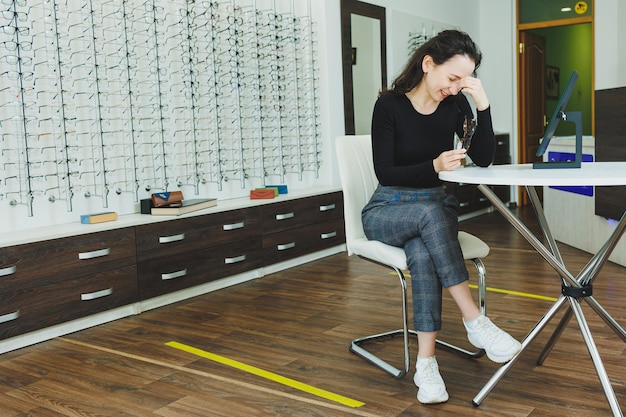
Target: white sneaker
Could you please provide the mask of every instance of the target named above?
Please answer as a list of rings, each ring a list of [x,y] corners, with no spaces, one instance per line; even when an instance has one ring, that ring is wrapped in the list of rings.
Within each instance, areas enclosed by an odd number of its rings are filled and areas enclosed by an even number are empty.
[[[481,314],[479,317],[471,322],[471,327],[464,322],[467,332],[469,342],[473,345],[478,348],[484,349],[489,359],[497,363],[503,363],[507,362],[515,356],[521,349],[521,344],[507,333],[502,330],[492,323],[490,319]]]
[[[423,404],[432,404],[446,402],[449,397],[443,380],[440,374],[435,356],[427,358],[419,358],[416,367],[416,372],[413,379],[415,384],[419,389],[417,395],[418,401]]]

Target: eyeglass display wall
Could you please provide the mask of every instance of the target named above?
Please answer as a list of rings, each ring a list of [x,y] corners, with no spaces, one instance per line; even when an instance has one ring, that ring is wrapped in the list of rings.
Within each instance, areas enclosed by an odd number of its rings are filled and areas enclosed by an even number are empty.
[[[418,31],[410,31],[408,35],[407,49],[409,58],[414,52],[431,38],[435,36],[441,31],[448,29],[445,24],[437,22],[431,21],[422,21],[421,25],[421,29]]]
[[[77,198],[97,199],[105,209],[114,195],[130,194],[135,202],[150,192],[185,188],[201,194],[207,185],[249,188],[254,181],[258,184],[284,182],[286,176],[318,175],[322,161],[317,90],[317,58],[315,25],[311,18],[310,1],[277,1],[256,2],[181,0],[0,0],[0,173],[0,206],[25,209],[30,217],[36,202],[60,205],[70,213]]]

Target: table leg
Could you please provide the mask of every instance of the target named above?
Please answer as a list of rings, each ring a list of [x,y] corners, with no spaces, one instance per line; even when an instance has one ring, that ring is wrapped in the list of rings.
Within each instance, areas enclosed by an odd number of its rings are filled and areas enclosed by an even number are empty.
[[[606,397],[614,416],[623,416],[622,412],[620,408],[614,391],[607,373],[600,356],[596,345],[594,341],[581,307],[578,300],[571,297],[567,297],[570,303],[570,307],[576,317],[580,330],[591,357]]]
[[[541,319],[521,342],[521,350],[511,360],[500,367],[474,398],[472,402],[474,406],[479,406],[481,403],[513,365],[528,346],[558,312],[568,298],[564,296],[560,296],[557,300]]]
[[[587,264],[580,272],[576,280],[583,285],[590,285],[596,278],[600,270],[607,260],[610,254],[623,234],[626,227],[626,213],[625,213],[607,241],[603,246],[591,259]],[[626,332],[609,314],[598,302],[593,296],[582,297],[590,306],[625,343],[626,341]],[[566,312],[559,324],[554,331],[546,345],[538,357],[537,364],[542,365],[554,345],[572,317],[573,312],[571,310]],[[538,205],[539,201],[531,196],[531,202]]]
[[[622,339],[626,342],[626,332],[602,307],[592,296],[573,296],[572,286],[575,290],[584,289],[597,277],[600,270],[624,232],[626,225],[626,212],[622,217],[618,225],[607,242],[590,261],[576,278],[566,269],[555,241],[551,234],[539,200],[534,187],[527,187],[528,192],[544,235],[550,249],[546,248],[536,237],[505,205],[487,185],[479,185],[478,189],[485,195],[498,210],[558,273],[562,279],[563,293],[522,342],[522,349],[512,360],[500,367],[473,400],[473,405],[478,406],[512,366],[525,349],[562,307],[567,300],[570,306],[538,358],[539,365],[544,361],[573,315],[577,318],[578,325],[592,360],[610,406],[615,416],[623,416],[604,366],[579,303],[580,298],[584,299],[592,308]]]

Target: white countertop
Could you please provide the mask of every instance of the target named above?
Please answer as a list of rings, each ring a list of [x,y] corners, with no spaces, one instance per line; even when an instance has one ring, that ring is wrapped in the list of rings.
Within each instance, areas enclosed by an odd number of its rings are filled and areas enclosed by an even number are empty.
[[[581,168],[568,168],[534,169],[531,164],[494,165],[486,168],[476,167],[470,167],[460,168],[454,171],[439,172],[439,178],[444,181],[474,184],[497,185],[538,186],[601,186],[626,185],[626,162],[583,162]]]
[[[21,244],[98,232],[153,223],[162,222],[220,212],[239,209],[307,197],[334,192],[342,190],[334,187],[314,187],[306,190],[291,191],[287,194],[282,194],[273,199],[263,199],[253,200],[247,197],[218,200],[217,206],[200,210],[177,216],[155,216],[137,213],[133,214],[122,215],[115,221],[93,224],[69,223],[26,229],[15,232],[8,232],[0,233],[0,248]]]

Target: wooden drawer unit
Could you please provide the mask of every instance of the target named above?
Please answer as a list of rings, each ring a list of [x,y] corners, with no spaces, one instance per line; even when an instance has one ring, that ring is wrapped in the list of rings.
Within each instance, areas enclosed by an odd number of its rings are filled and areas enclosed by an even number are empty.
[[[490,203],[478,189],[475,185],[460,183],[462,184],[450,183],[445,183],[444,186],[447,193],[454,194],[457,198],[459,205],[458,214],[460,215],[470,213],[484,208],[489,207]]]
[[[136,227],[137,251],[138,262],[170,256],[179,255],[208,247],[222,245],[226,243],[256,238],[260,235],[259,212],[258,206],[237,210],[163,222]]]
[[[208,248],[173,256],[140,263],[139,284],[139,298],[143,300],[209,282],[221,278],[261,267],[261,245],[259,237],[253,239],[249,239],[215,247]]]
[[[494,158],[494,165],[511,164],[510,146],[509,139],[509,134],[495,134],[496,146]]]
[[[286,260],[309,253],[345,243],[345,226],[342,218],[305,226],[292,230],[287,230],[263,236],[263,263],[267,265]]]
[[[137,302],[138,298],[136,265],[129,266],[63,281],[49,285],[10,291],[1,295],[2,303],[0,307],[0,338],[2,339],[51,326],[75,319]]]
[[[37,242],[29,244],[0,248],[0,291],[7,289],[12,285],[25,286],[40,286],[52,284],[64,279],[68,279],[117,268],[121,265],[135,264],[136,260],[134,227],[118,230],[101,232],[73,237]],[[12,273],[2,273],[3,270]]]
[[[343,201],[341,192],[323,194],[317,196],[267,205],[262,208],[263,240],[263,263],[267,265],[286,260],[312,252],[345,243],[345,229],[343,219]]]
[[[343,215],[343,202],[341,192],[336,192],[305,198],[270,204],[261,207],[261,211],[262,231],[263,235],[296,228],[302,226],[331,219],[341,218]]]
[[[135,308],[121,308],[110,314],[92,316],[101,312],[135,304],[141,309],[142,301],[238,274],[259,270],[264,266],[340,245],[345,242],[342,193],[338,191],[305,197],[288,198],[283,201],[243,202],[229,210],[167,219],[145,223],[145,216],[132,226],[81,235],[85,228],[75,228],[66,237],[0,247],[0,349],[14,349],[45,333],[36,331],[74,320],[72,327],[85,328],[116,316],[129,314]],[[189,296],[186,291],[171,298]],[[65,331],[62,325],[51,332]],[[170,302],[167,296],[162,302]]]
[[[137,227],[139,296],[142,300],[187,288],[248,270],[252,270],[261,266],[261,247],[259,215],[260,209],[256,207],[242,209],[146,225]]]
[[[0,249],[0,338],[5,338],[46,327],[138,301],[137,290],[136,262],[134,228],[128,228],[4,248]]]
[[[495,134],[496,142],[496,149],[494,159],[494,165],[511,164],[510,146],[509,139],[509,134]],[[510,200],[510,186],[491,186],[492,189],[496,194],[504,203],[508,203]]]

